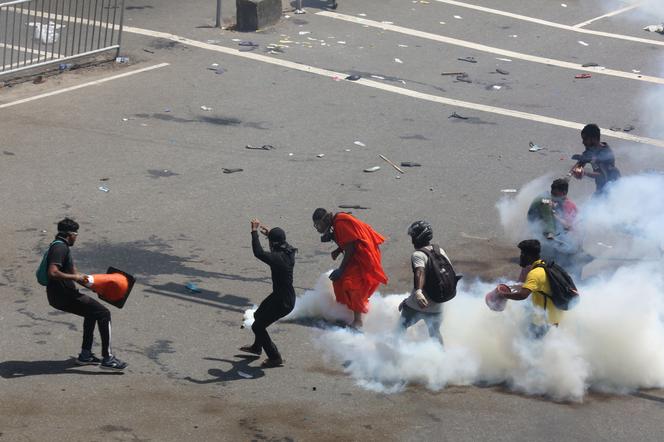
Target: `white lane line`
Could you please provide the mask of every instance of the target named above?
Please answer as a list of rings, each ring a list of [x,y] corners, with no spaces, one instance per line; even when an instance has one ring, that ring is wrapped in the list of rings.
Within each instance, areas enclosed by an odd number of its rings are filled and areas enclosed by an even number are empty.
[[[140,73],[164,67],[169,65],[169,63],[162,63],[155,65],[130,71],[124,73],[85,83],[61,89],[30,97],[7,103],[0,104],[0,109],[11,107],[33,101],[61,94],[87,87],[102,84],[114,80],[126,77]]]
[[[408,35],[431,40],[475,50],[503,56],[512,59],[518,59],[541,64],[569,69],[577,71],[585,71],[600,75],[614,76],[631,80],[640,81],[664,85],[664,78],[644,75],[635,73],[610,69],[599,69],[596,67],[584,67],[580,64],[554,59],[536,56],[489,46],[470,42],[463,40],[394,25],[387,24],[358,17],[341,14],[328,11],[322,11],[315,14],[323,16],[345,21],[400,33]]]
[[[640,2],[620,9],[586,21],[577,24],[572,27],[577,28],[581,28],[590,24],[597,21],[601,20],[605,18],[609,18],[637,8],[641,6]]]
[[[623,40],[660,46],[664,46],[664,41],[635,37],[627,35],[610,33],[577,27],[549,21],[532,17],[522,15],[485,7],[453,0],[433,0],[437,2],[448,4],[465,8],[507,17],[515,19],[534,23],[542,25],[575,32]]]
[[[585,124],[534,114],[459,100],[423,93],[363,78],[357,81],[347,83],[369,87],[400,95],[440,104],[452,106],[531,121],[562,127],[581,130]],[[237,49],[207,43],[168,33],[132,27],[123,27],[126,32],[174,41],[190,46],[260,62],[266,63],[290,69],[334,79],[343,79],[348,75],[346,74],[251,52],[242,52]],[[604,136],[642,144],[664,147],[664,140],[649,138],[622,132],[614,132],[607,129],[602,129]]]
[[[48,58],[59,58],[63,57],[58,53],[48,52],[44,50],[36,50],[31,48],[2,43],[0,41],[0,47],[9,49],[14,50],[18,52],[28,52],[33,54],[37,54],[41,56],[41,54]]]

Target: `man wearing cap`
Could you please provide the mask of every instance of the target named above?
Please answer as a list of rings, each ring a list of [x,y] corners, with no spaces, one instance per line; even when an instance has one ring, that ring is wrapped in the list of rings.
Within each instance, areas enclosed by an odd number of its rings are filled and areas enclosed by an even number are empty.
[[[256,339],[252,345],[241,347],[239,350],[258,355],[265,351],[267,358],[261,365],[265,368],[269,368],[282,366],[284,362],[280,353],[266,330],[268,326],[287,315],[293,310],[295,303],[295,292],[293,286],[293,272],[295,256],[297,250],[286,242],[286,233],[279,227],[271,229],[261,225],[260,221],[254,218],[251,222],[252,249],[255,257],[270,266],[273,289],[272,293],[262,302],[254,314],[254,322],[251,327]],[[258,234],[259,228],[269,241],[270,252],[265,252],[261,246]]]
[[[334,291],[337,302],[344,304],[353,311],[354,317],[351,327],[358,328],[362,327],[362,314],[368,312],[368,300],[381,283],[386,285],[387,279],[382,267],[379,246],[386,239],[374,230],[369,224],[365,223],[346,213],[332,213],[323,208],[319,208],[314,211],[312,218],[316,230],[322,234],[321,238],[322,242],[334,241],[338,247],[331,254],[333,260],[343,253],[343,259],[339,267],[328,276],[333,282]]]
[[[121,371],[125,369],[128,364],[115,357],[111,352],[111,315],[109,310],[96,300],[78,291],[73,282],[83,285],[87,284],[87,275],[78,273],[69,248],[74,246],[78,236],[79,224],[72,219],[66,218],[58,222],[58,233],[47,254],[48,284],[46,289],[49,304],[56,309],[84,317],[82,349],[76,361],[78,365],[99,365],[103,369]],[[96,323],[101,337],[102,359],[97,358],[92,352],[93,336]]]
[[[408,232],[415,250],[411,256],[411,263],[414,275],[413,290],[410,296],[398,306],[401,313],[401,326],[404,330],[422,320],[426,323],[430,337],[439,341],[443,346],[443,340],[440,330],[442,322],[443,303],[436,302],[430,298],[424,290],[426,282],[426,270],[429,258],[428,254],[434,251],[431,241],[433,237],[431,225],[425,221],[416,221],[409,227]],[[451,264],[449,258],[443,249],[439,247],[439,253]]]
[[[545,262],[540,258],[541,248],[540,242],[534,239],[530,239],[519,242],[518,246],[520,253],[519,263],[522,268],[532,268],[527,274],[522,285],[517,285],[510,287],[510,291],[499,290],[500,294],[506,298],[517,301],[525,300],[530,296],[533,307],[529,329],[531,336],[537,339],[542,338],[548,331],[551,326],[558,326],[563,318],[564,312],[556,307],[551,299],[552,292],[548,278],[544,269]]]

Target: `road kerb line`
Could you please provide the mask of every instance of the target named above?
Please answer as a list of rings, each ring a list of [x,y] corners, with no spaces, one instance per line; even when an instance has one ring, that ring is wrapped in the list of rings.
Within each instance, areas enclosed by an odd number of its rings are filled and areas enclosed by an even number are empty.
[[[620,9],[594,18],[580,23],[573,26],[573,28],[581,28],[588,25],[592,23],[603,19],[612,17],[637,8],[640,6],[640,2]]]
[[[631,80],[640,81],[664,85],[664,78],[644,75],[630,72],[594,67],[585,67],[580,64],[560,60],[537,56],[466,41],[454,38],[390,24],[382,23],[377,21],[326,11],[322,11],[315,14],[317,15],[391,31],[407,35],[439,42],[511,58],[578,71],[584,71],[596,74],[623,78]]]
[[[451,5],[507,17],[523,21],[539,24],[545,26],[586,34],[635,42],[660,46],[664,46],[664,41],[648,39],[621,34],[616,34],[577,27],[549,21],[537,18],[513,13],[454,0],[433,0],[439,3],[443,3]]]
[[[33,101],[61,94],[87,87],[102,84],[107,82],[141,73],[164,67],[169,65],[169,63],[161,63],[156,65],[151,66],[126,72],[112,76],[69,87],[48,92],[7,103],[0,104],[0,109],[7,108]]]

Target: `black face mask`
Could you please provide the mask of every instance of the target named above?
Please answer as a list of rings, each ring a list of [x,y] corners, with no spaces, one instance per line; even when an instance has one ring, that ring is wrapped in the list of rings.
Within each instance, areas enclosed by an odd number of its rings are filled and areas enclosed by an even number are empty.
[[[320,238],[322,243],[323,242],[330,242],[334,239],[334,235],[332,230],[330,227]]]

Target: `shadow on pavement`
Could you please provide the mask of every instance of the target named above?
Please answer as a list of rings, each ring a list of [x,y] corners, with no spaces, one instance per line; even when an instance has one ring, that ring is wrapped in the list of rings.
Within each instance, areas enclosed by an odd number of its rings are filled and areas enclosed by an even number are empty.
[[[249,364],[259,359],[259,356],[239,355],[234,356],[240,360],[235,360],[212,358],[207,357],[203,360],[226,362],[232,365],[230,369],[225,371],[220,369],[215,368],[208,370],[208,374],[213,377],[200,380],[185,376],[184,380],[197,384],[207,384],[232,381],[256,379],[264,376],[265,374],[263,369],[259,367],[251,367]]]
[[[173,283],[158,285],[153,285],[151,289],[145,289],[144,292],[173,298],[205,305],[223,309],[238,313],[244,313],[245,310],[252,307],[253,303],[247,298],[229,294],[222,295],[219,292],[201,289],[196,292],[188,291],[184,285]]]
[[[120,375],[124,373],[120,372],[101,371],[98,367],[88,367],[95,371],[91,371],[82,369],[76,364],[73,359],[61,360],[21,361],[8,361],[0,362],[0,377],[7,379],[21,378],[22,377],[43,375],[66,374],[99,375]]]

